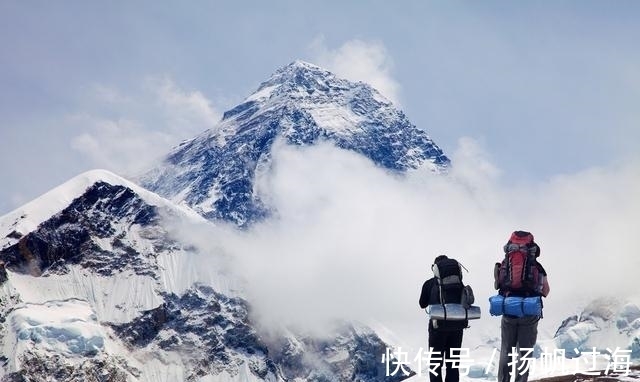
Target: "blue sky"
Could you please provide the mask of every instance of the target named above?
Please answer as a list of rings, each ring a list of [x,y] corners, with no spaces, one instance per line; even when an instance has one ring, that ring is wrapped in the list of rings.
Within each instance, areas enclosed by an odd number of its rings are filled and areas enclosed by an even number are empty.
[[[106,168],[125,175],[136,172],[176,144],[212,126],[223,111],[238,103],[279,67],[299,58],[313,62],[347,78],[368,81],[395,100],[415,125],[424,129],[449,155],[460,148],[460,140],[470,138],[480,146],[500,173],[501,181],[519,183],[535,182],[566,174],[637,160],[640,137],[640,49],[640,2],[545,1],[527,2],[384,1],[360,2],[241,1],[191,2],[111,2],[100,4],[77,1],[32,3],[3,0],[0,4],[0,177],[0,216],[83,171],[94,168]]]

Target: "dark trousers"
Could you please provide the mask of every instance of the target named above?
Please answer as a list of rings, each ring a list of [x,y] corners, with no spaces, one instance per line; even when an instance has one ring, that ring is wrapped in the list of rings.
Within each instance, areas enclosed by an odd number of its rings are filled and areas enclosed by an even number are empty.
[[[501,343],[500,358],[498,372],[498,382],[507,382],[511,381],[520,382],[527,382],[529,371],[524,372],[524,363],[520,358],[522,348],[534,348],[537,337],[537,329],[539,317],[535,316],[526,316],[518,318],[514,317],[503,316],[501,323]],[[508,355],[513,352],[511,348],[516,348],[516,357]],[[508,364],[513,362],[514,358],[517,358],[516,366]],[[511,375],[514,368],[516,372]]]
[[[430,382],[443,382],[443,376],[442,376],[444,359],[449,360],[456,359],[459,357],[453,357],[450,351],[453,348],[461,348],[463,335],[463,330],[441,330],[435,329],[429,331],[429,347],[434,349],[432,351],[440,353],[436,356],[439,358],[444,358],[434,370],[436,375],[430,373]],[[448,362],[446,369],[446,373],[445,382],[459,382],[459,369],[450,367],[451,363]]]

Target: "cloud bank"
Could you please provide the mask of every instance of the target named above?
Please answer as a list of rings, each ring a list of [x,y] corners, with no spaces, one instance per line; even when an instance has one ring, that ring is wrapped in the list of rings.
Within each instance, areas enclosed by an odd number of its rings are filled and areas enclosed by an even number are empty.
[[[545,304],[545,318],[540,325],[541,337],[551,336],[562,320],[596,297],[614,294],[634,298],[630,285],[640,264],[636,249],[636,220],[640,210],[640,165],[636,162],[613,168],[595,168],[533,184],[514,184],[500,177],[500,172],[476,141],[464,137],[453,157],[453,171],[445,177],[418,170],[405,176],[392,175],[356,154],[325,145],[304,148],[281,145],[275,150],[271,170],[260,186],[264,196],[278,212],[277,216],[243,233],[220,227],[199,239],[201,247],[226,254],[232,259],[235,271],[247,280],[247,293],[259,316],[269,322],[289,322],[309,329],[320,328],[334,318],[347,318],[386,327],[405,343],[417,348],[426,344],[426,315],[417,307],[421,284],[431,276],[430,266],[435,256],[444,253],[458,259],[469,269],[464,280],[473,287],[484,317],[474,323],[465,336],[465,346],[484,343],[487,338],[498,335],[499,319],[488,316],[488,297],[493,295],[493,264],[503,258],[502,247],[513,230],[522,229],[533,232],[542,249],[541,261],[549,272],[551,293]]]

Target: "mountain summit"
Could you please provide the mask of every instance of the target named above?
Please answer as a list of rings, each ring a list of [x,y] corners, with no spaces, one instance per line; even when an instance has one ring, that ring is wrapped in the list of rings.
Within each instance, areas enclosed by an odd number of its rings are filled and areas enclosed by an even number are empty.
[[[225,113],[219,124],[173,149],[160,165],[146,173],[140,180],[143,186],[175,202],[187,204],[208,219],[230,221],[239,226],[246,226],[267,216],[269,209],[254,190],[256,174],[269,168],[272,148],[277,139],[291,145],[312,145],[322,141],[327,141],[342,149],[353,151],[365,156],[381,167],[398,173],[425,166],[438,173],[449,167],[449,160],[425,132],[411,124],[405,115],[375,89],[364,83],[345,80],[315,65],[301,61],[296,61],[279,69],[252,94],[240,104]]]

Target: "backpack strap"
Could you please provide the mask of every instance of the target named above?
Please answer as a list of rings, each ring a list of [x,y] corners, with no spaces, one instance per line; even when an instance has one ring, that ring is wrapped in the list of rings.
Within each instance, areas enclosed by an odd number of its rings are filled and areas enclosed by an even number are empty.
[[[523,266],[523,271],[521,277],[521,281],[524,283],[525,280],[531,280],[533,277],[533,269],[536,265],[535,257],[534,257],[528,252],[526,252],[526,254]]]
[[[509,285],[503,285],[503,287],[506,286],[510,286],[512,278],[511,260],[509,255],[508,251],[505,255],[505,275],[504,279],[505,283]]]
[[[442,281],[440,278],[436,278],[437,283],[438,285],[439,295],[439,299],[440,303],[443,307],[444,309],[444,298],[442,285]],[[446,308],[445,310],[445,320],[446,318]]]

